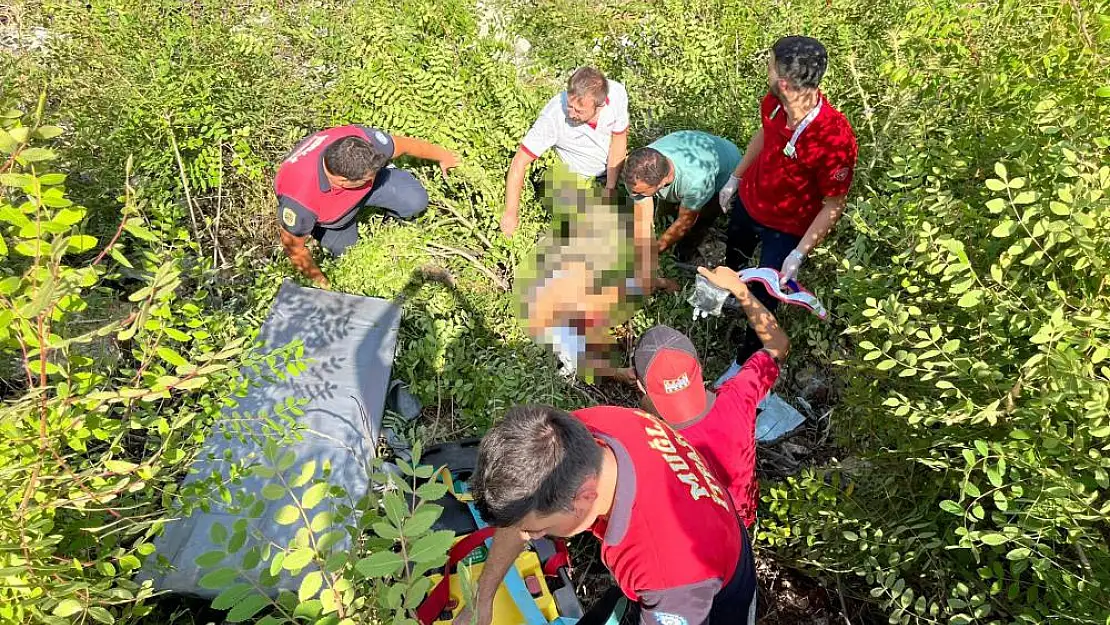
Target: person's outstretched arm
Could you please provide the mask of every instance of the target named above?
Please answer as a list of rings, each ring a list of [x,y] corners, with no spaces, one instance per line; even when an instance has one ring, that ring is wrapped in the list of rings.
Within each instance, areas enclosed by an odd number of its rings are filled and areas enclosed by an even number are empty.
[[[519,224],[519,204],[526,174],[532,162],[536,159],[524,148],[520,146],[513,158],[506,178],[505,211],[500,223],[500,227],[505,236],[512,236]]]
[[[783,362],[789,353],[790,341],[772,313],[757,299],[753,296],[745,283],[736,271],[724,266],[720,266],[713,270],[703,267],[698,267],[698,272],[717,287],[730,291],[745,312],[750,324],[761,341],[765,350],[778,362]]]
[[[519,530],[508,528],[498,528],[493,536],[487,558],[477,584],[477,596],[474,605],[465,607],[453,621],[453,625],[472,625],[476,608],[477,618],[473,625],[488,625],[492,622],[494,600],[498,589],[506,575],[526,546],[527,541]]]

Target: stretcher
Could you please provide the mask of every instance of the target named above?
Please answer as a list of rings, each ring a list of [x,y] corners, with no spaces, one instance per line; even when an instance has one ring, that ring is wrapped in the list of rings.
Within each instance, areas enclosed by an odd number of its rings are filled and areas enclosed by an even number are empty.
[[[431,576],[435,585],[417,611],[417,620],[423,625],[450,625],[468,601],[463,591],[459,567],[466,566],[475,585],[485,563],[494,530],[483,522],[465,485],[476,464],[478,439],[430,447],[421,459],[423,464],[442,466],[449,493],[436,503],[445,509],[435,528],[454,531],[458,537],[450,552],[443,570]],[[492,625],[585,625],[584,619],[600,624],[617,625],[625,606],[622,601],[616,608],[604,606],[606,614],[584,613],[570,579],[570,556],[564,540],[543,538],[531,541],[528,547],[518,558],[495,595]]]

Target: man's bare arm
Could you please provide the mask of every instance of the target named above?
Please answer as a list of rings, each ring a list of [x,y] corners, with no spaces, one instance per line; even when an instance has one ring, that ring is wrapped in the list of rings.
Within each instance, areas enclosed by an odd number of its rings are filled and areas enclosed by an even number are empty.
[[[667,250],[676,242],[684,237],[695,224],[698,218],[698,213],[680,205],[678,217],[664,233],[659,239],[657,248],[660,253]]]
[[[296,236],[279,227],[280,239],[283,247],[295,268],[319,286],[329,287],[329,281],[316,264],[311,253],[306,246],[308,236]]]
[[[738,166],[734,171],[733,176],[739,179],[756,159],[762,150],[764,143],[764,132],[761,126],[753,135]]]
[[[505,236],[511,236],[515,231],[519,222],[519,207],[521,194],[527,170],[535,158],[523,148],[519,148],[513,158],[507,175],[506,184],[505,209],[500,226]]]
[[[758,300],[752,294],[737,272],[723,265],[713,270],[703,267],[698,267],[698,272],[717,287],[728,290],[735,297],[747,316],[749,323],[770,355],[781,363],[789,353],[790,342],[786,334],[779,325],[773,314]]]
[[[472,611],[477,608],[477,625],[490,625],[493,615],[493,605],[497,590],[508,572],[527,545],[527,541],[519,531],[511,528],[500,528],[495,531],[485,563],[477,584],[476,606],[467,606],[454,621],[454,625],[471,625]]]
[[[613,133],[611,136],[611,141],[607,159],[606,190],[610,195],[615,195],[619,181],[619,175],[626,156],[628,135],[627,131],[620,133]]]
[[[644,293],[650,293],[654,272],[656,251],[653,238],[654,198],[648,197],[634,204],[634,246],[636,273],[637,282]]]
[[[822,209],[814,219],[795,249],[805,257],[823,241],[842,216],[846,205],[846,195],[825,197]]]
[[[407,155],[417,158],[438,162],[444,171],[458,165],[458,157],[453,153],[445,148],[423,140],[396,135],[392,136],[395,151],[394,158]]]

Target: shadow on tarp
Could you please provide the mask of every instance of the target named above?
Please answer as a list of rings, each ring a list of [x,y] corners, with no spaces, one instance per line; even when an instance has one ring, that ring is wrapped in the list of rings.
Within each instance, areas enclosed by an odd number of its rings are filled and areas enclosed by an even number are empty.
[[[369,490],[368,465],[374,457],[396,348],[401,314],[401,303],[310,288],[284,282],[257,337],[266,353],[301,340],[307,369],[297,376],[286,376],[284,380],[257,378],[234,408],[226,408],[201,448],[182,489],[218,473],[226,479],[233,465],[261,461],[266,428],[283,422],[274,416],[287,402],[298,401],[303,414],[287,414],[301,432],[279,451],[294,451],[297,462],[283,474],[296,476],[305,462],[316,461],[318,478],[326,462],[330,466],[329,483],[344,489],[350,501],[326,498],[311,514],[356,502]],[[241,568],[242,557],[252,546],[269,543],[280,549],[290,546],[303,521],[281,526],[273,519],[277,511],[290,502],[288,496],[268,502],[262,515],[250,519],[236,508],[236,499],[246,493],[260,494],[265,485],[279,480],[248,476],[231,485],[232,505],[224,505],[213,492],[207,512],[197,507],[186,517],[168,521],[163,534],[155,540],[156,554],[167,559],[169,567],[159,567],[152,555],[138,578],[152,580],[156,590],[211,599],[224,588],[201,589],[199,579],[219,567]],[[218,522],[229,531],[238,519],[245,519],[249,529],[246,544],[215,567],[201,568],[194,562],[198,556],[221,548],[210,540],[210,529]],[[300,580],[283,571],[275,590],[296,590]],[[335,548],[347,549],[351,539],[346,535]],[[260,567],[243,575],[256,581]],[[299,498],[310,483],[294,491]]]

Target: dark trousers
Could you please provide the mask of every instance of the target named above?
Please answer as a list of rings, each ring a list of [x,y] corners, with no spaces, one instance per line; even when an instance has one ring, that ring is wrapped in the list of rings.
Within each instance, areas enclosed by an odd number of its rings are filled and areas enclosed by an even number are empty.
[[[758,266],[781,270],[782,265],[788,255],[797,245],[801,237],[779,231],[760,225],[748,213],[737,195],[733,200],[730,214],[727,235],[726,264],[730,268],[738,271],[751,265],[757,245],[761,244]],[[749,357],[762,348],[762,343],[749,323],[736,354],[736,362],[743,364]],[[776,310],[779,303],[760,283],[749,283],[752,294],[772,312]]]
[[[362,202],[361,207],[373,207],[382,209],[396,218],[407,220],[414,218],[424,211],[428,204],[428,194],[418,179],[409,172],[391,167],[380,169],[376,177],[371,191]],[[317,225],[312,234],[319,240],[322,247],[338,257],[358,240],[358,220],[357,211],[340,227],[326,227]]]

